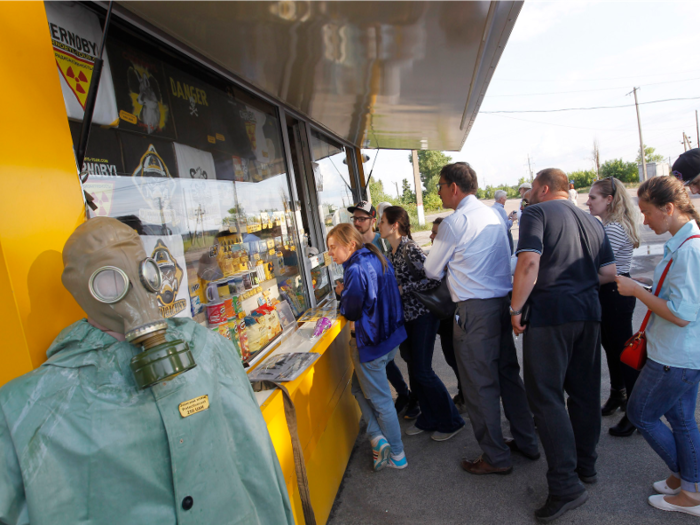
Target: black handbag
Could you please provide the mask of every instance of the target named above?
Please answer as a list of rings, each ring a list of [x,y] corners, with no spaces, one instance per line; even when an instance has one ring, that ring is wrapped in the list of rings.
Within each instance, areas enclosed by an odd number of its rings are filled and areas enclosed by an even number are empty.
[[[436,317],[441,320],[446,320],[454,316],[456,305],[453,301],[450,293],[447,281],[447,273],[446,273],[439,286],[433,289],[425,291],[412,291],[413,295]],[[423,278],[420,271],[416,269],[409,257],[404,246],[403,255],[407,268],[414,279],[419,280]]]

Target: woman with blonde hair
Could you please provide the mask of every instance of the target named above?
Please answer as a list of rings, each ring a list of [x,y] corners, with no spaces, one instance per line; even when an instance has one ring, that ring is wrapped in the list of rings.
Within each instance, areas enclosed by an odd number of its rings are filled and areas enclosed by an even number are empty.
[[[326,236],[330,255],[337,264],[342,264],[344,271],[344,283],[338,284],[335,292],[340,295],[340,313],[355,324],[349,346],[354,367],[351,390],[359,405],[373,449],[375,471],[388,467],[401,469],[407,466],[398,418],[394,405],[386,373],[386,364],[393,360],[398,347],[406,338],[401,300],[393,269],[376,246],[370,243],[365,244],[360,233],[351,224],[343,223],[334,227]]]
[[[647,360],[640,374],[627,407],[627,415],[652,448],[668,466],[671,475],[652,485],[657,494],[649,497],[648,504],[661,510],[680,512],[700,517],[700,433],[695,417],[700,375],[700,236],[700,216],[691,201],[682,182],[672,176],[659,176],[644,182],[638,190],[639,207],[644,216],[644,221],[658,236],[667,232],[673,236],[664,244],[664,255],[654,272],[655,293],[648,292],[628,278],[616,276],[620,294],[637,298],[652,312],[646,330],[647,348]],[[664,415],[670,429],[661,419]]]
[[[620,356],[626,341],[633,335],[632,322],[636,301],[634,297],[626,297],[618,294],[616,281],[601,285],[599,295],[602,310],[601,333],[602,345],[606,353],[610,379],[610,396],[601,409],[603,416],[612,415],[620,406],[624,411],[628,397],[631,393],[638,375],[637,371],[620,362]],[[639,219],[633,202],[622,183],[612,176],[595,182],[591,187],[587,203],[591,214],[601,219],[615,256],[617,275],[629,276],[633,250],[640,244]],[[608,430],[611,435],[621,437],[631,436],[635,430],[625,414],[619,423]]]

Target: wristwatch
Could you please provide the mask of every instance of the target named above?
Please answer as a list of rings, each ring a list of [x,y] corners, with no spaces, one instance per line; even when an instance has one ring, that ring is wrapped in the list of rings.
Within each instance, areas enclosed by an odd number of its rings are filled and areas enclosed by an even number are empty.
[[[522,309],[517,311],[513,310],[512,306],[508,308],[511,316],[514,316],[521,315],[522,311]]]

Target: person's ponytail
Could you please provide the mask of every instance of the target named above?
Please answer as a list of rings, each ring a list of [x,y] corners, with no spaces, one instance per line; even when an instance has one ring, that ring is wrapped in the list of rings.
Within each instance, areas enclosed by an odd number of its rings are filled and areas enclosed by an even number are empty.
[[[388,265],[386,259],[379,249],[375,245],[371,243],[365,243],[364,246],[376,256],[378,257],[382,265],[384,274],[388,268]]]

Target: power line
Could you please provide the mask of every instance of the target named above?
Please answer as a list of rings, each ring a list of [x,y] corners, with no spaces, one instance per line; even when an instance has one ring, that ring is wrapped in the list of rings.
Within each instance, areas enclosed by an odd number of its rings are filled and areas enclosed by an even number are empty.
[[[609,91],[628,88],[628,86],[621,86],[619,87],[603,88],[580,90],[554,92],[536,93],[515,94],[499,95],[488,95],[484,98],[520,97],[533,96],[540,96],[561,94],[584,93],[592,92]],[[645,87],[672,83],[674,84],[687,81],[700,80],[700,76],[695,78],[685,79],[645,84],[641,85]]]
[[[627,104],[625,105],[588,107],[572,108],[564,108],[545,110],[510,110],[488,111],[480,111],[480,113],[489,114],[498,114],[507,113],[511,114],[520,113],[546,113],[572,111],[582,111],[606,109],[614,109],[632,107],[636,104]],[[639,103],[639,105],[653,104],[658,103],[676,101],[695,100],[700,99],[700,97],[687,97],[685,98],[678,98],[658,100]]]
[[[494,116],[516,120],[524,122],[535,123],[553,126],[560,127],[575,129],[579,129],[597,131],[625,131],[618,128],[593,128],[574,126],[564,125],[541,121],[532,120],[513,117],[510,117],[503,115],[486,112],[481,113],[488,113]]]
[[[597,81],[620,80],[633,78],[637,78],[661,76],[668,76],[668,73],[658,73],[654,74],[638,75],[622,77],[613,77],[593,79],[588,78],[582,79],[576,79],[576,82],[593,82]],[[529,82],[554,82],[561,81],[563,78],[551,79],[518,79],[498,78],[494,78],[493,81],[506,81]],[[697,73],[700,71],[696,69],[694,70],[677,71],[676,74],[685,73]]]

